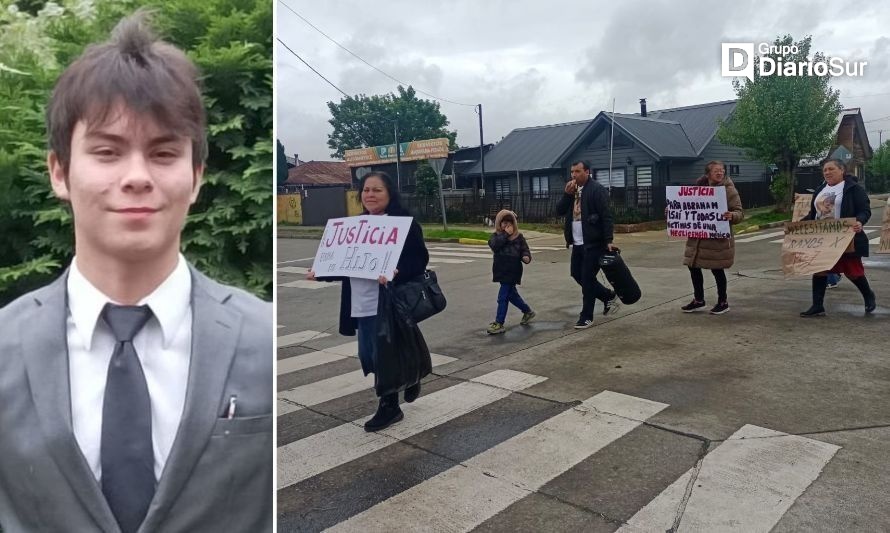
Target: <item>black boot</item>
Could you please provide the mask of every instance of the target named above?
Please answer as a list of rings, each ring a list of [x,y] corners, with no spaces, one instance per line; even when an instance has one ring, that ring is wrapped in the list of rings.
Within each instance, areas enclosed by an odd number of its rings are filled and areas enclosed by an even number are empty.
[[[378,409],[374,416],[365,423],[364,427],[366,431],[371,432],[377,431],[385,428],[403,419],[403,413],[398,405],[398,392],[380,397]]]
[[[421,390],[421,383],[419,382],[414,385],[406,388],[404,392],[404,399],[406,403],[411,403],[415,401],[419,397]]]
[[[865,276],[854,279],[849,280],[858,288],[864,299],[865,311],[868,314],[873,312],[876,307],[876,300],[874,292],[870,288],[868,281]]]
[[[824,297],[827,287],[828,281],[826,276],[812,276],[812,304],[809,309],[800,313],[801,317],[825,316],[824,301]]]

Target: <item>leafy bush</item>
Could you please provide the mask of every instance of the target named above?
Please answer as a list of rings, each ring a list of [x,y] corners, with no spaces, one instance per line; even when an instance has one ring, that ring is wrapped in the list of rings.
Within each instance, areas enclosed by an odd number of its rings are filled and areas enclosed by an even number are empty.
[[[88,43],[105,40],[119,19],[144,6],[153,12],[153,26],[164,39],[184,49],[202,71],[210,147],[202,192],[187,221],[182,244],[185,256],[202,271],[221,281],[237,285],[269,300],[272,290],[272,75],[272,3],[267,0],[64,0],[60,3],[31,1],[0,10],[0,236],[0,306],[56,276],[73,254],[73,231],[70,211],[52,195],[46,168],[46,136],[43,113],[55,80],[67,64],[77,57]]]
[[[788,173],[778,173],[770,184],[770,192],[773,198],[777,203],[777,205],[782,206],[788,197],[789,184],[790,182]]]

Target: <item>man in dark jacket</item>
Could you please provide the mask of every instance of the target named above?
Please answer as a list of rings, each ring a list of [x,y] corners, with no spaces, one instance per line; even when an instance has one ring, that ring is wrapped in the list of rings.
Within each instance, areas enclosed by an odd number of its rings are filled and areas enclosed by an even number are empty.
[[[593,318],[595,299],[601,300],[604,305],[604,316],[617,310],[619,303],[616,294],[599,283],[596,276],[600,269],[599,260],[605,252],[613,250],[613,220],[609,205],[609,194],[607,189],[590,178],[589,164],[585,161],[576,161],[571,166],[571,179],[566,183],[564,196],[557,204],[557,216],[565,216],[565,226],[564,230],[567,247],[572,247],[571,264],[571,276],[582,287],[583,305],[578,321],[573,325],[577,329],[585,329],[593,325]]]

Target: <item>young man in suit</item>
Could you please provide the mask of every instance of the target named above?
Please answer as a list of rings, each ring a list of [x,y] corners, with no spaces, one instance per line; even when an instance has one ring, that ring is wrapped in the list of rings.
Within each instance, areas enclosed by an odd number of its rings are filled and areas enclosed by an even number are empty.
[[[558,216],[565,216],[564,232],[567,246],[572,248],[570,273],[572,278],[582,287],[582,309],[574,328],[583,330],[592,326],[595,300],[602,300],[604,307],[603,314],[606,315],[617,310],[620,304],[615,292],[608,289],[597,280],[596,276],[600,269],[599,260],[606,252],[613,250],[613,219],[610,211],[608,190],[591,178],[589,164],[585,161],[575,161],[570,167],[571,179],[566,184],[563,197],[558,203],[556,208]]]
[[[211,281],[188,264],[180,252],[180,236],[189,208],[199,194],[206,155],[205,116],[195,67],[182,51],[153,37],[142,13],[121,22],[108,42],[91,46],[60,76],[47,109],[50,182],[57,197],[70,204],[75,234],[75,257],[58,281],[19,298],[0,311],[0,496],[0,524],[4,531],[93,531],[110,532],[272,531],[272,402],[272,306],[243,291]]]

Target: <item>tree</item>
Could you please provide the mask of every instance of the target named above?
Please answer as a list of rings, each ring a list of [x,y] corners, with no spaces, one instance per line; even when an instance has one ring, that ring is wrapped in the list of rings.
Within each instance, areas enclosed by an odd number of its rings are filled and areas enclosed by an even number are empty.
[[[288,172],[289,168],[287,162],[285,148],[280,140],[276,139],[277,150],[276,163],[276,180],[278,185],[280,186],[284,184],[288,177]]]
[[[427,161],[420,161],[414,174],[416,182],[415,189],[416,194],[425,197],[438,199],[439,191],[439,179],[434,170]]]
[[[331,102],[327,104],[333,118],[329,122],[333,128],[333,133],[329,134],[328,145],[334,151],[330,157],[343,159],[345,150],[356,148],[395,144],[394,129],[396,121],[398,122],[400,142],[448,137],[452,149],[456,148],[456,132],[447,130],[448,120],[440,111],[439,103],[417,98],[415,90],[410,86],[406,89],[399,85],[397,95],[393,93],[382,95],[345,97],[338,103]]]
[[[46,137],[43,114],[52,86],[63,68],[79,55],[88,43],[107,39],[116,22],[142,6],[152,11],[154,28],[166,40],[184,49],[202,72],[203,92],[207,111],[209,152],[201,193],[188,218],[181,245],[185,256],[203,272],[224,282],[237,285],[268,299],[272,291],[272,180],[272,3],[264,0],[63,0],[54,2],[27,1],[29,10],[0,8],[0,228],[0,306],[33,287],[47,283],[73,256],[73,231],[70,210],[52,195],[46,168]]]
[[[750,157],[779,167],[780,179],[786,180],[785,197],[779,204],[780,210],[786,210],[793,204],[794,172],[801,157],[821,157],[833,144],[836,136],[837,117],[842,108],[839,99],[839,92],[830,87],[830,75],[760,76],[761,57],[755,56],[754,61],[754,81],[735,79],[732,83],[738,99],[737,106],[728,121],[721,121],[717,136],[721,142],[744,148]],[[797,52],[781,56],[772,52],[763,56],[786,63],[810,61],[811,36],[795,43],[790,35],[775,39],[775,47],[796,46]],[[813,63],[824,62],[827,58],[818,51],[812,58]]]
[[[890,139],[881,145],[874,153],[873,158],[867,163],[867,169],[869,176],[866,181],[866,185],[870,192],[880,193],[886,192],[890,183]]]

